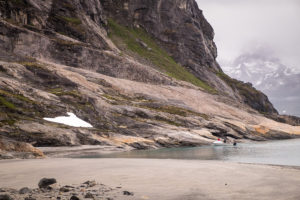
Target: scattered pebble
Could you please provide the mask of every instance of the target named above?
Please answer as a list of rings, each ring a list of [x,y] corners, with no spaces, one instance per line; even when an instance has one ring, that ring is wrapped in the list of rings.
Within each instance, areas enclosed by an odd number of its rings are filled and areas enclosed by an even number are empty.
[[[54,178],[42,178],[38,184],[39,188],[31,189],[27,187],[22,188],[18,190],[7,188],[0,188],[0,200],[83,200],[87,199],[98,200],[133,200],[134,193],[127,191],[122,191],[119,187],[115,188],[109,187],[103,184],[97,184],[96,181],[87,181],[81,184],[76,185],[72,186],[67,185],[63,186],[59,186],[59,185]]]
[[[82,183],[88,186],[88,187],[92,187],[96,186],[96,181],[92,180],[94,181],[87,181],[84,183]]]
[[[133,196],[135,194],[133,192],[125,191],[123,191],[123,195]]]
[[[59,191],[62,192],[69,192],[70,191],[69,187],[64,186],[60,188]]]
[[[87,194],[86,192],[85,198],[87,198],[94,199],[94,195],[92,193],[88,192]]]
[[[32,190],[27,187],[24,187],[19,190],[19,194],[24,194],[32,192],[30,191]]]
[[[71,196],[70,200],[80,200],[78,197],[73,195],[74,196]]]
[[[25,199],[23,200],[37,200],[35,198],[31,197],[25,197]]]

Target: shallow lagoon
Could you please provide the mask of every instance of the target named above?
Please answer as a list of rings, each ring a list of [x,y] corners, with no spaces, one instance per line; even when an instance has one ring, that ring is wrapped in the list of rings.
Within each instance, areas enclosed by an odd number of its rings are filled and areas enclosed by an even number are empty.
[[[240,143],[236,146],[208,146],[196,147],[174,148],[167,148],[156,150],[141,150],[126,152],[106,154],[92,154],[77,156],[73,157],[88,158],[145,158],[168,159],[178,159],[201,160],[218,160],[238,162],[247,163],[253,163],[270,164],[281,165],[300,166],[300,139],[294,139],[292,140],[268,141],[266,142]]]

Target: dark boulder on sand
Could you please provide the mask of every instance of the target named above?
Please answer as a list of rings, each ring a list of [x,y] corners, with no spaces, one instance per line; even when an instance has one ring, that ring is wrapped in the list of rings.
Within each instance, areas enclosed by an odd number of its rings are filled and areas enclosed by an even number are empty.
[[[132,196],[135,194],[132,192],[127,191],[123,191],[123,195]]]
[[[49,186],[53,184],[57,183],[56,179],[52,178],[44,178],[40,180],[38,184],[39,188],[42,189],[49,189]]]
[[[13,199],[10,195],[6,194],[2,194],[1,196],[0,194],[0,200],[13,200]]]

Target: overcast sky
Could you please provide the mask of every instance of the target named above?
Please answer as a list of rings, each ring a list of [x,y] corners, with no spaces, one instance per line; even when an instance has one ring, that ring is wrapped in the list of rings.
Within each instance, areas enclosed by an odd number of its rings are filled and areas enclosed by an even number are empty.
[[[197,0],[199,7],[203,11],[206,18],[213,27],[215,31],[215,39],[218,49],[218,60],[232,60],[243,52],[252,51],[259,45],[267,46],[274,51],[275,56],[277,56],[286,64],[291,67],[294,67],[300,70],[300,0]]]

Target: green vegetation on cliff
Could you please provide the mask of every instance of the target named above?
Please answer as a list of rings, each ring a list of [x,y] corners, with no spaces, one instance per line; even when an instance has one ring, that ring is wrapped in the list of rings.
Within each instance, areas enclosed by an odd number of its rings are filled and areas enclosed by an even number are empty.
[[[31,113],[34,102],[29,99],[21,94],[19,94],[15,92],[0,89],[0,127],[7,124],[11,126],[12,125],[17,121],[20,119],[24,119],[26,118],[25,113]]]
[[[130,51],[149,61],[153,64],[160,70],[169,76],[179,80],[185,81],[191,83],[196,86],[200,87],[209,92],[213,93],[217,92],[204,82],[199,79],[189,72],[182,66],[178,64],[170,57],[166,51],[159,47],[159,46],[152,37],[141,28],[132,28],[123,26],[117,23],[114,20],[110,19],[108,20],[109,32],[109,36],[114,43],[122,50],[126,52]]]
[[[266,103],[263,102],[268,102],[263,99],[263,98],[267,98],[264,94],[254,88],[251,84],[242,82],[232,78],[222,72],[218,72],[217,75],[229,85],[233,90],[237,90],[242,97],[244,98],[244,102],[253,108],[264,114],[268,113],[273,110],[272,109],[272,104]]]

